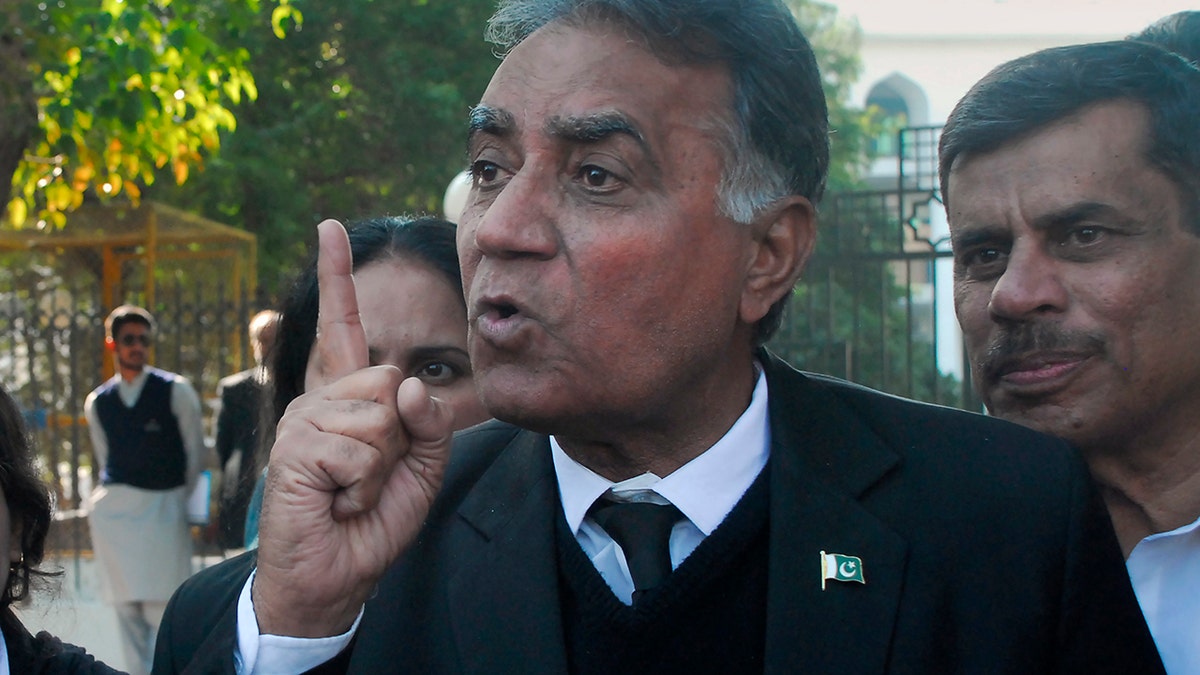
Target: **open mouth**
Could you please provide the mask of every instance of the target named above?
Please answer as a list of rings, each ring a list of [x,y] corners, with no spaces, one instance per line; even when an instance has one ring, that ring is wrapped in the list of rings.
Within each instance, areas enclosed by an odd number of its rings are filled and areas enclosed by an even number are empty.
[[[514,305],[503,303],[501,304],[493,305],[493,311],[497,314],[500,319],[506,319],[511,317],[518,313],[517,309]]]

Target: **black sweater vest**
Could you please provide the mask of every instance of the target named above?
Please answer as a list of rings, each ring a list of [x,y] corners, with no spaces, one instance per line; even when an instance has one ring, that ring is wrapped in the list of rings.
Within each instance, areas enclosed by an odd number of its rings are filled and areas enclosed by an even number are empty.
[[[104,384],[97,394],[94,405],[108,443],[108,456],[102,474],[104,484],[118,483],[149,490],[165,490],[185,485],[187,460],[177,419],[171,410],[171,392],[174,374],[147,367],[148,374],[142,390],[133,407],[126,407],[120,398],[117,385],[119,376]]]
[[[658,587],[649,591],[634,608],[619,602],[569,531],[561,511],[558,518],[559,580],[565,638],[570,673],[608,675],[619,673],[761,673],[764,653],[768,547],[767,527],[769,507],[765,469],[719,527]]]

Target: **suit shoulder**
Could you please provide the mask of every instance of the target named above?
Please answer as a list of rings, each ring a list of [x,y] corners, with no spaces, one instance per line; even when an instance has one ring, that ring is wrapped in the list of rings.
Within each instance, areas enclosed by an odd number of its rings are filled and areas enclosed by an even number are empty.
[[[1010,422],[976,413],[906,399],[828,376],[802,373],[789,368],[772,370],[771,413],[793,418],[789,424],[821,429],[830,434],[882,446],[900,458],[905,476],[923,475],[935,480],[946,475],[963,477],[958,487],[965,489],[991,489],[1000,478],[1032,489],[1077,482],[1088,473],[1077,451],[1066,442]],[[838,461],[827,454],[847,452],[836,448],[810,448],[806,454],[816,453],[815,462]],[[860,430],[856,432],[840,432],[836,428]]]
[[[877,430],[941,441],[947,434],[964,438],[995,439],[1047,447],[1052,446],[1067,447],[1066,442],[1017,424],[979,413],[908,399],[828,376],[804,373],[807,378],[827,394],[835,397],[866,420]]]
[[[468,477],[476,477],[489,467],[499,454],[506,447],[521,433],[528,433],[513,425],[495,420],[490,420],[455,433],[450,459],[447,469],[446,482],[462,480]]]
[[[114,376],[97,385],[89,394],[86,400],[93,400],[98,396],[110,390],[116,386],[120,378],[119,374]]]
[[[492,419],[461,430],[455,433],[454,443],[455,447],[472,448],[490,447],[500,443],[507,443],[524,430],[512,424]]]
[[[256,564],[256,551],[247,552],[204,569],[187,579],[175,592],[170,602],[169,615],[174,615],[200,626],[213,626],[232,603],[236,603],[245,583]]]
[[[243,588],[256,563],[256,551],[250,551],[200,571],[184,582],[173,595],[163,616],[157,639],[153,673],[195,672],[232,672],[231,656],[236,647],[237,603]]]
[[[152,366],[146,366],[145,371],[149,376],[155,377],[170,382],[188,381],[183,376],[177,373],[156,367]]]
[[[430,521],[454,512],[463,501],[468,498],[483,475],[491,468],[507,449],[524,436],[534,433],[504,422],[492,420],[456,432],[441,488],[430,515]]]
[[[218,381],[218,392],[219,390],[245,386],[252,381],[254,374],[254,369],[249,369],[226,376],[222,378]]]

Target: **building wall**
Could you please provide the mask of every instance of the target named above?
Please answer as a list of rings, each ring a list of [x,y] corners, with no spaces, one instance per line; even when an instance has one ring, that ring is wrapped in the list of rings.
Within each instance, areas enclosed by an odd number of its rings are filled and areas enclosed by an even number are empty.
[[[924,119],[910,119],[910,125],[917,126],[942,124],[954,106],[970,87],[996,66],[1011,59],[1049,47],[1110,39],[1120,39],[1120,35],[1087,35],[944,36],[940,35],[877,35],[865,34],[861,54],[864,70],[858,82],[851,90],[851,99],[855,105],[864,106],[872,87],[896,74],[907,78],[924,92],[927,102]]]

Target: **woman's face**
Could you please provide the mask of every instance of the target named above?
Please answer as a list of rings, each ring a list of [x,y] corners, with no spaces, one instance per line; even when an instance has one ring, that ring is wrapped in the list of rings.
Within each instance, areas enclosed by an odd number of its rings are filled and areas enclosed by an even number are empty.
[[[463,298],[444,276],[426,264],[406,259],[389,258],[369,263],[353,274],[359,310],[369,349],[371,365],[394,365],[407,377],[417,377],[427,384],[432,395],[448,404],[454,415],[454,428],[459,429],[484,421],[489,417],[476,392],[467,349],[467,322]],[[305,389],[309,391],[322,383],[319,357],[314,345],[306,368]]]

